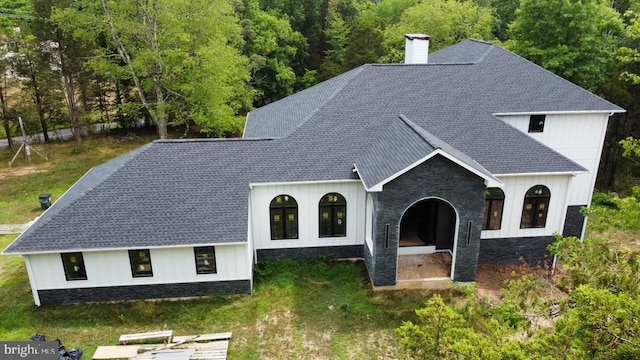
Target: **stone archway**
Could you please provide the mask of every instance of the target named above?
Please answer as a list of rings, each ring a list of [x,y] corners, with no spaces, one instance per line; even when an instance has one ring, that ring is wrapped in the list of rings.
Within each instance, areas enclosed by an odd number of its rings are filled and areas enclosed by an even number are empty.
[[[435,198],[429,198],[417,202],[410,206],[403,214],[400,224],[400,229],[399,244],[400,248],[417,248],[409,253],[432,253],[438,251],[453,251],[455,232],[457,217],[455,210],[450,204],[443,200]]]
[[[437,198],[429,198],[418,201],[405,210],[400,222],[400,230],[398,256],[397,281],[409,281],[431,279],[435,278],[439,279],[448,278],[452,275],[452,265],[455,254],[455,241],[457,221],[457,214],[452,205],[445,201]]]

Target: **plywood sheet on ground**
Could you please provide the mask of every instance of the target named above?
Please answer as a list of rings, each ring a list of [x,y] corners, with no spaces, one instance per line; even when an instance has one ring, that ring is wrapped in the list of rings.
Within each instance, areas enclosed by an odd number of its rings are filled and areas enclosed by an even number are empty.
[[[143,347],[140,345],[121,345],[117,346],[98,346],[93,356],[93,360],[123,359],[128,359],[137,356],[139,351]]]
[[[160,340],[161,338],[162,340],[166,339],[167,343],[171,339],[173,332],[172,330],[165,330],[167,331],[148,332],[144,333],[126,334],[120,336],[119,341],[125,344],[132,341]]]

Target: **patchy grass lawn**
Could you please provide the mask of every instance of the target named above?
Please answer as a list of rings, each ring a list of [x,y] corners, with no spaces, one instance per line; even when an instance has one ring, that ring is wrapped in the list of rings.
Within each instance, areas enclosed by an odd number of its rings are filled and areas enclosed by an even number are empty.
[[[167,329],[173,329],[175,334],[190,334],[233,331],[229,352],[229,359],[344,359],[397,359],[400,355],[394,331],[404,320],[415,320],[414,310],[422,306],[432,293],[425,291],[372,292],[363,262],[356,262],[323,260],[304,262],[288,260],[273,262],[261,267],[256,278],[254,295],[248,296],[214,296],[195,300],[86,304],[47,306],[39,308],[34,306],[23,259],[17,256],[0,256],[0,340],[26,340],[36,333],[44,334],[51,338],[60,338],[67,348],[81,348],[85,353],[84,358],[90,358],[98,345],[116,345],[120,334]],[[0,247],[5,248],[16,236],[0,236]],[[442,293],[443,297],[452,299],[458,294]]]
[[[50,144],[41,144],[33,146],[50,160],[46,161],[32,152],[32,164],[20,154],[11,168],[8,163],[14,155],[7,147],[0,152],[0,224],[15,224],[29,222],[42,213],[38,198],[41,193],[51,193],[54,201],[58,199],[64,192],[92,167],[135,149],[155,139],[155,136],[130,137],[116,136],[93,136],[85,139],[84,145],[85,149],[82,153],[73,153],[74,142],[54,142]]]

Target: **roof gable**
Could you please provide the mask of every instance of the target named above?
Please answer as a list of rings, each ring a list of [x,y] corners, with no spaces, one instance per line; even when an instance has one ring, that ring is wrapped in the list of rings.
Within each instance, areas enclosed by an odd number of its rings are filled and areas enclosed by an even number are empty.
[[[388,129],[381,134],[356,160],[355,167],[368,191],[381,191],[384,185],[426,161],[436,155],[441,155],[478,176],[482,178],[493,187],[502,185],[502,183],[490,174],[487,170],[470,158],[409,120],[404,115],[400,115],[396,120],[391,122]]]

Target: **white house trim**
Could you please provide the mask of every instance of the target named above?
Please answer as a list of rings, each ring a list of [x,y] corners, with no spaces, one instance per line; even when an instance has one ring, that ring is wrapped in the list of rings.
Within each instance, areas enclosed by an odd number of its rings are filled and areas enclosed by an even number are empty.
[[[249,186],[250,188],[264,186],[292,185],[310,185],[319,184],[342,183],[361,183],[361,180],[349,179],[343,179],[339,180],[327,180],[307,181],[303,181],[281,182],[276,182],[254,183],[250,183]]]
[[[519,177],[542,176],[566,176],[568,175],[575,176],[579,174],[587,174],[590,172],[588,171],[577,171],[573,172],[548,172],[526,173],[519,173],[497,174],[493,175],[496,177],[516,177],[521,176]]]
[[[587,114],[608,114],[612,115],[615,113],[623,113],[627,111],[625,110],[588,110],[584,111],[542,111],[520,112],[512,112],[494,113],[493,116],[502,116],[525,115],[564,115]]]

